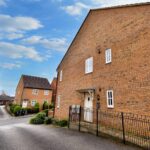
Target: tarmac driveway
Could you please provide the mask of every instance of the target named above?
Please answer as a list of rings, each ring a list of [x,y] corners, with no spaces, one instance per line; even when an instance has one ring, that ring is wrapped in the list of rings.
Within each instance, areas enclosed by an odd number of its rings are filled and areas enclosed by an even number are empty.
[[[0,120],[3,119],[8,119],[12,117],[6,112],[5,107],[6,106],[0,106]]]
[[[16,118],[8,116],[10,115],[5,111],[4,107],[0,107],[0,150],[135,150],[138,148],[135,148],[121,144],[122,143],[116,143],[110,140],[101,138],[96,136],[85,133],[80,133],[76,131],[69,130],[65,128],[59,128],[52,126],[48,125],[48,126],[43,125],[37,126],[33,125],[29,125],[28,123],[31,116],[21,117]]]
[[[135,150],[138,148],[135,148],[121,144],[122,143],[116,143],[107,139],[105,139],[88,134],[84,133],[81,133],[62,128],[58,128],[51,126],[43,126],[45,125],[40,126],[36,126],[30,125],[26,123],[16,123],[18,124],[0,126],[0,150]]]

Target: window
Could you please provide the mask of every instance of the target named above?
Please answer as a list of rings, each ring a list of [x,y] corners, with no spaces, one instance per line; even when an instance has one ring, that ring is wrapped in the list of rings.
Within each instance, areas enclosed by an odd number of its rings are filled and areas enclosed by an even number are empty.
[[[109,63],[113,62],[112,61],[112,58],[111,49],[106,49],[105,54],[105,58],[106,64]]]
[[[61,69],[60,74],[60,81],[62,81],[62,79],[63,73]]]
[[[32,92],[33,95],[38,95],[38,90],[37,89],[33,89]]]
[[[33,106],[34,107],[36,103],[36,100],[32,100],[31,102],[31,106]]]
[[[107,90],[107,107],[110,108],[114,108],[114,103],[113,94],[113,90]]]
[[[58,95],[57,100],[57,108],[60,108],[60,95]]]
[[[49,90],[44,90],[44,95],[49,95]]]
[[[93,72],[93,57],[91,57],[85,60],[85,72],[86,74],[89,73]]]

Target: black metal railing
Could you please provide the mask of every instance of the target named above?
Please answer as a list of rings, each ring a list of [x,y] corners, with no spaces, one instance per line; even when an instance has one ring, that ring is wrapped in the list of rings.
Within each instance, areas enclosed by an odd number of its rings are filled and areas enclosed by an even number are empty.
[[[122,140],[124,144],[127,143],[132,143],[146,149],[150,149],[150,116],[138,115],[133,114],[129,113],[111,111],[107,111],[95,109],[91,109],[80,107],[73,107],[73,109],[70,105],[69,112],[69,120],[68,127],[77,129],[80,131],[84,131],[92,133],[98,136],[103,135],[109,135],[111,136]]]

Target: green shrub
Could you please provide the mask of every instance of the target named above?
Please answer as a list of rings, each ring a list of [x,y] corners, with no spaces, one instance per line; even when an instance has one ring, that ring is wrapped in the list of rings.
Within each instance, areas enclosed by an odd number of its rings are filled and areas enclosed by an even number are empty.
[[[48,117],[46,117],[44,121],[44,124],[52,124],[52,118]]]
[[[35,107],[32,109],[32,113],[38,113],[39,111],[39,107]]]
[[[43,124],[44,122],[44,120],[38,117],[35,117],[30,119],[30,124]]]
[[[43,104],[43,110],[50,108],[49,107],[48,102],[45,101]]]
[[[46,117],[46,113],[45,112],[41,112],[37,114],[36,117],[41,119],[44,120],[45,120]]]
[[[46,109],[42,111],[46,114],[47,118],[48,116],[48,111],[50,110]]]
[[[13,113],[16,115],[14,116],[19,116],[20,115],[21,107],[22,106],[15,106]]]
[[[53,124],[59,126],[64,127],[68,125],[68,121],[66,120],[58,120],[53,118],[52,121]]]
[[[33,113],[38,113],[39,111],[39,103],[38,104],[37,102],[33,108]]]
[[[16,104],[12,104],[11,106],[10,104],[10,109],[11,113],[14,113],[14,108],[19,105]]]
[[[43,112],[38,113],[34,118],[31,118],[30,123],[33,124],[43,124],[46,118],[46,114]]]
[[[66,120],[60,120],[59,122],[58,120],[58,125],[62,127],[64,127],[68,125],[68,121]]]
[[[39,107],[39,103],[37,102],[36,102],[34,107]]]
[[[49,109],[53,110],[54,108],[54,103],[52,103],[49,105]]]

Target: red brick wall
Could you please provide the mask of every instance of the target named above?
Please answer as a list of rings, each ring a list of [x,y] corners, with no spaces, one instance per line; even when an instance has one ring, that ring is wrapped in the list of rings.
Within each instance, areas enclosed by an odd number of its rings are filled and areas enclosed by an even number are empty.
[[[96,91],[94,101],[94,106],[96,106],[96,95],[99,94],[100,96],[101,109],[107,109],[106,96],[106,90],[112,89],[114,92],[114,111],[120,111],[129,112],[150,115],[150,5],[145,5],[139,6],[111,9],[92,11],[89,15],[80,31],[78,35],[71,46],[69,51],[66,55],[65,58],[58,69],[58,72],[63,69],[63,81],[58,83],[58,87],[57,96],[61,94],[61,100],[59,110],[56,106],[55,115],[58,118],[67,118],[69,105],[76,104],[83,104],[84,100],[84,95],[77,92],[76,90],[89,88],[92,87],[96,88]],[[85,74],[85,60],[89,57],[94,57],[94,69],[93,73],[89,74]],[[112,64],[105,64],[105,51],[108,47],[112,49]],[[97,52],[98,46],[102,52],[99,55]]]

